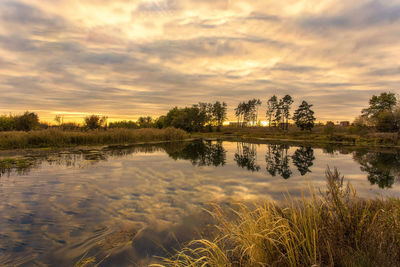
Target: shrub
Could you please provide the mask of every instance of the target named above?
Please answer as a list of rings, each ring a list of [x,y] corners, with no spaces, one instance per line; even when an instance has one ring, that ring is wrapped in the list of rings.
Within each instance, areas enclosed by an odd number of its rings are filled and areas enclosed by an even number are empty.
[[[29,131],[35,129],[39,124],[39,118],[37,114],[35,113],[26,111],[23,115],[14,117],[15,121],[15,129],[19,131]]]

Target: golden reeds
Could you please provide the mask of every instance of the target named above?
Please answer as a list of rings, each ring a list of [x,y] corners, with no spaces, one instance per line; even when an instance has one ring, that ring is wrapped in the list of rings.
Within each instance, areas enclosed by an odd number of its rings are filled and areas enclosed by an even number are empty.
[[[173,128],[159,129],[149,128],[147,129],[137,129],[133,130],[127,129],[112,129],[104,130],[82,131],[65,131],[58,129],[52,129],[24,132],[17,131],[11,132],[0,132],[0,149],[6,149],[42,147],[58,147],[82,145],[124,144],[128,144],[140,142],[159,141],[182,140],[187,136],[186,132],[182,130]]]
[[[211,212],[218,221],[219,235],[212,240],[203,239],[192,241],[174,256],[167,259],[162,259],[162,264],[152,266],[397,266],[400,262],[400,199],[386,199],[363,200],[358,198],[355,191],[349,184],[345,185],[343,178],[336,170],[332,171],[328,169],[326,173],[327,181],[327,192],[318,195],[310,186],[310,197],[297,199],[287,196],[284,205],[266,202],[256,208],[252,208],[243,204],[238,204],[236,208],[229,211],[224,211],[218,206]]]

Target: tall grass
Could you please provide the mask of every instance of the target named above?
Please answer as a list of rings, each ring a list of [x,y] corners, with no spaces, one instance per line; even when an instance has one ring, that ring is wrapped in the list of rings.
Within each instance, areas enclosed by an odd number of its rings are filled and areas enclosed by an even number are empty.
[[[141,142],[156,141],[161,141],[180,140],[184,139],[187,135],[185,131],[173,128],[168,128],[164,129],[138,129],[134,130],[124,129],[95,130],[91,131],[65,131],[58,129],[52,129],[24,132],[19,132],[15,131],[11,132],[0,132],[0,149],[32,148],[33,147],[57,147],[81,145],[92,145],[115,144],[125,144]]]
[[[335,169],[333,172],[328,169],[326,173],[327,179],[327,191],[320,194],[316,193],[314,189],[310,188],[311,197],[294,200],[288,195],[284,205],[265,203],[256,208],[252,208],[248,205],[241,204],[236,208],[229,211],[223,210],[217,206],[212,213],[218,221],[218,235],[212,240],[204,239],[192,241],[173,257],[162,259],[162,265],[156,264],[152,266],[286,266],[399,266],[400,260],[400,199],[374,200],[367,200],[359,199],[350,184],[345,185],[342,177]]]

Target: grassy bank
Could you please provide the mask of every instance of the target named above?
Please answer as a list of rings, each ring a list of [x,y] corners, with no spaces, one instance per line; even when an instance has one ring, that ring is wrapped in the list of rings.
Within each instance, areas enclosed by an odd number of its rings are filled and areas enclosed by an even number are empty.
[[[284,205],[265,203],[255,208],[248,205],[238,205],[238,208],[229,211],[216,207],[213,215],[218,221],[218,233],[215,238],[196,240],[191,242],[174,256],[163,260],[162,265],[155,266],[290,266],[398,266],[400,259],[400,199],[372,200],[359,199],[351,186],[343,184],[343,179],[336,170],[332,172],[327,170],[327,192],[319,194],[310,189],[312,197],[299,200],[292,200],[289,196]]]
[[[325,126],[316,126],[312,132],[305,131],[301,131],[296,127],[289,127],[289,131],[285,132],[277,128],[259,127],[230,127],[226,126],[221,128],[221,132],[199,133],[192,134],[193,137],[214,138],[218,138],[227,140],[248,141],[256,140],[275,141],[287,141],[299,143],[320,144],[341,144],[361,146],[396,146],[400,147],[400,137],[398,133],[378,133],[371,130],[359,132],[354,128],[350,127],[337,127],[327,134]]]
[[[137,130],[121,129],[97,130],[89,131],[65,131],[57,129],[52,129],[24,132],[20,131],[0,132],[0,149],[17,149],[32,148],[55,147],[62,147],[84,145],[96,145],[119,144],[129,144],[141,142],[162,141],[182,140],[188,136],[185,131],[173,128],[167,128],[165,129],[135,129]]]

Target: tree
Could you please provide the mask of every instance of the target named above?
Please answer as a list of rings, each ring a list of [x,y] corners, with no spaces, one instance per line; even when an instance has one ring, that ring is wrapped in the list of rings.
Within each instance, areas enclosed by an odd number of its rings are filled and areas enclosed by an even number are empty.
[[[396,116],[396,110],[398,109],[396,96],[392,93],[388,93],[384,92],[377,96],[373,95],[369,102],[369,107],[362,110],[362,116],[368,123],[368,125],[374,126],[378,131],[387,132],[391,132],[399,130],[399,125],[398,120]]]
[[[276,110],[278,106],[278,101],[276,95],[273,95],[267,102],[267,110],[266,115],[268,119],[269,125],[269,127],[271,127],[272,121],[272,116],[273,118],[276,113]]]
[[[84,126],[88,129],[92,130],[102,128],[100,127],[106,126],[107,117],[105,116],[103,116],[95,115],[94,114],[92,115],[85,117],[84,122]]]
[[[160,117],[156,119],[154,123],[156,128],[162,129],[162,128],[166,127],[166,116],[160,116]]]
[[[307,130],[311,131],[311,130],[314,126],[315,121],[316,119],[314,116],[314,111],[310,110],[313,105],[309,105],[306,101],[303,101],[301,105],[299,107],[295,112],[293,118],[293,119],[298,127],[302,130]]]
[[[224,122],[227,118],[227,104],[224,102],[222,102],[222,104],[218,101],[216,101],[214,105],[213,103],[212,110],[212,120],[217,126],[217,131],[219,131],[222,126]]]
[[[60,127],[63,122],[63,116],[61,115],[56,115],[54,119],[55,123],[56,121],[58,125],[59,125]]]
[[[33,129],[39,125],[39,118],[37,114],[32,112],[26,111],[23,115],[15,117],[15,124],[16,130],[23,131],[29,131]]]
[[[280,108],[281,106],[282,111],[283,123],[284,121],[283,129],[288,129],[288,120],[289,122],[291,104],[293,103],[293,100],[291,96],[290,95],[286,95],[282,98]],[[285,124],[285,120],[286,118],[286,122]]]
[[[211,128],[212,123],[213,119],[213,105],[209,103],[199,103],[190,107],[181,108],[175,107],[169,111],[165,117],[162,117],[162,121],[157,123],[157,127],[161,127],[159,126],[166,127],[173,126],[173,127],[182,129],[189,132],[198,131],[202,131],[207,124]],[[225,117],[223,119],[221,116],[220,120],[224,120],[226,117],[226,106],[225,108]]]
[[[258,108],[261,104],[262,102],[258,99],[253,99],[246,102],[240,102],[235,110],[235,114],[238,119],[238,124],[241,124],[242,121],[242,126],[243,126],[245,122],[246,124],[251,121],[254,125],[256,124],[258,117]]]
[[[140,128],[152,128],[153,126],[153,120],[151,116],[148,116],[144,117],[139,117],[137,121],[137,124],[138,122]]]
[[[14,117],[10,115],[9,116],[3,115],[1,116],[0,117],[0,131],[9,131],[16,130],[16,122]]]
[[[238,127],[239,125],[243,126],[243,124],[241,124],[242,119],[244,115],[244,111],[246,103],[244,102],[240,102],[237,107],[236,109],[235,107],[235,116],[237,117],[238,123]]]
[[[253,99],[248,102],[250,115],[250,118],[253,123],[252,122],[253,126],[258,124],[258,110],[262,103],[260,99]]]
[[[373,96],[369,101],[369,107],[365,109],[362,110],[362,115],[368,118],[374,118],[378,116],[380,112],[387,111],[392,111],[395,106],[396,106],[397,102],[397,101],[396,97],[394,93],[389,93],[383,92],[385,93],[381,93],[379,96],[373,95]]]

